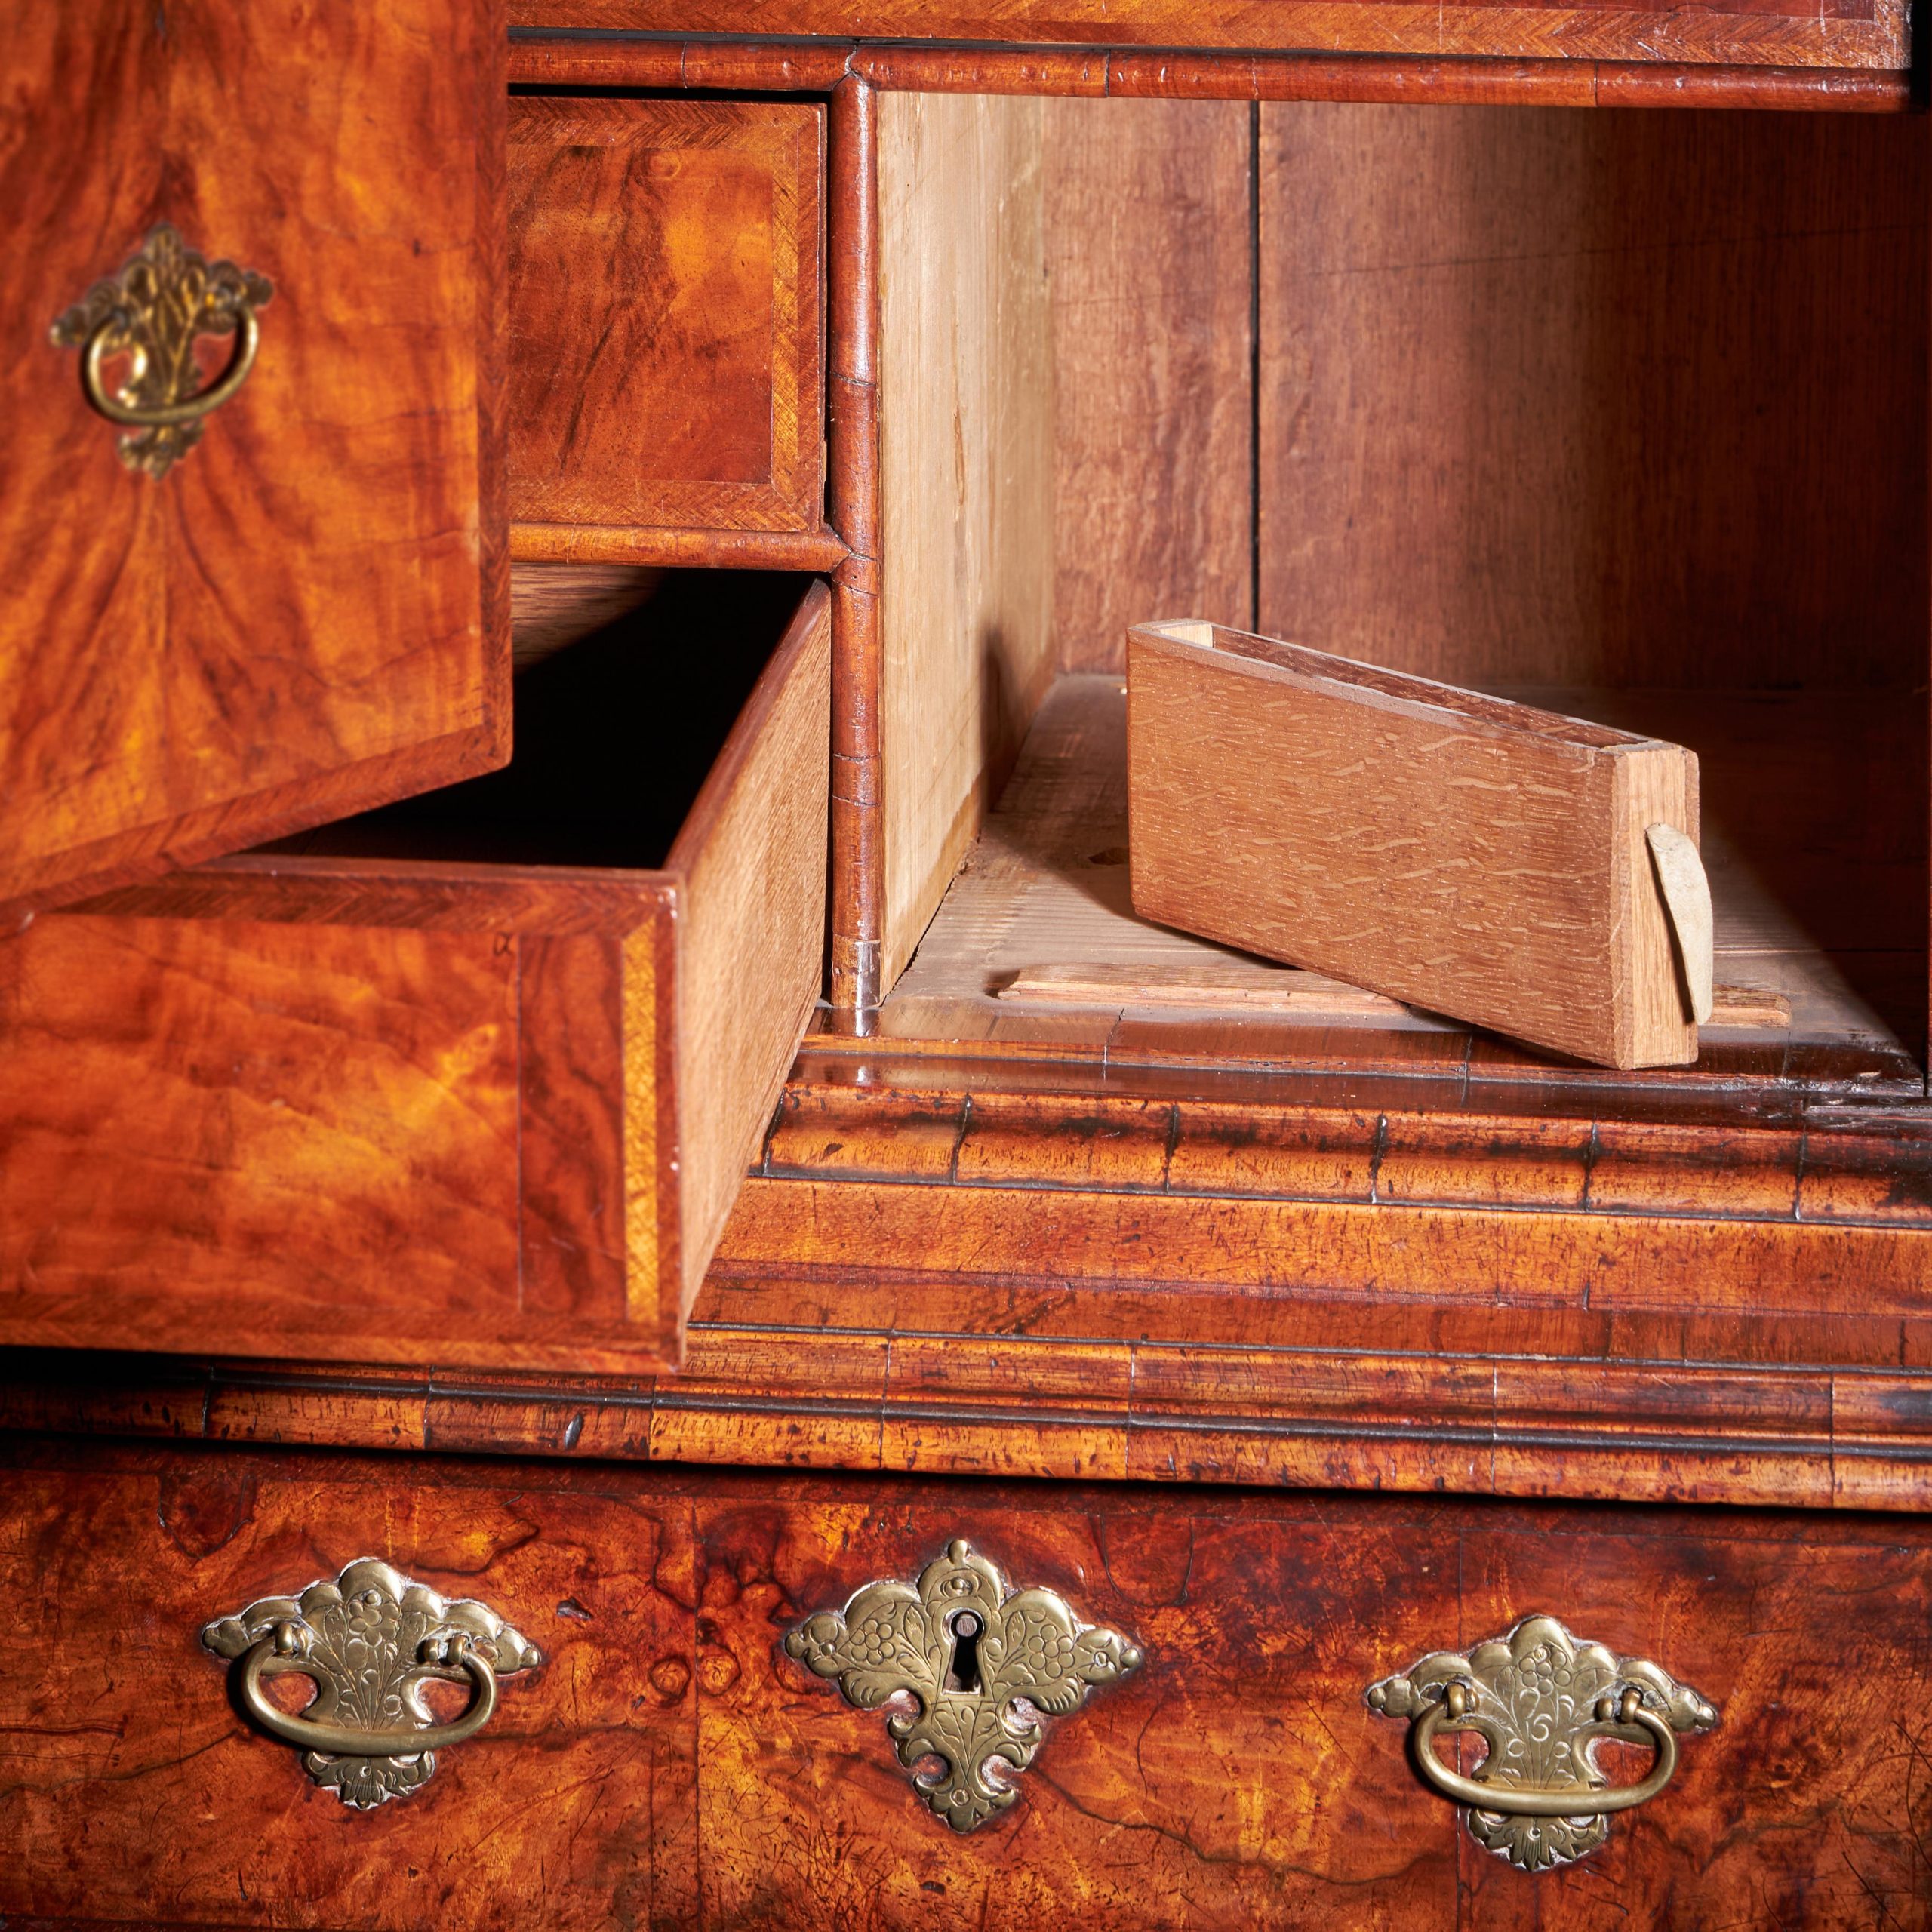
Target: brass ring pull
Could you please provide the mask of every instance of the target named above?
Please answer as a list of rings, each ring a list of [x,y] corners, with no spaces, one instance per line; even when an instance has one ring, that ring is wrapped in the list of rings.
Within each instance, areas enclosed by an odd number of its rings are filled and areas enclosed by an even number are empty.
[[[1718,1721],[1715,1708],[1647,1660],[1617,1656],[1603,1644],[1577,1639],[1555,1617],[1537,1615],[1521,1619],[1506,1635],[1477,1644],[1466,1655],[1438,1651],[1367,1690],[1371,1709],[1410,1721],[1416,1767],[1427,1783],[1463,1807],[1466,1827],[1481,1846],[1531,1872],[1567,1863],[1593,1850],[1608,1838],[1611,1815],[1640,1805],[1663,1792],[1678,1767],[1678,1737],[1708,1730]],[[1656,1761],[1641,1783],[1612,1787],[1595,1760],[1603,1740],[1653,1746]],[[1475,1731],[1487,1745],[1482,1761],[1466,1777],[1435,1755],[1435,1740],[1456,1730]]]
[[[239,1663],[238,1698],[248,1717],[270,1735],[301,1748],[303,1767],[317,1785],[337,1790],[346,1804],[365,1810],[420,1788],[436,1770],[436,1752],[475,1736],[495,1712],[500,1680],[540,1664],[538,1651],[484,1604],[469,1599],[449,1601],[375,1558],[352,1561],[334,1581],[317,1580],[295,1597],[265,1598],[205,1627],[202,1641],[217,1656]],[[429,1680],[469,1684],[470,1703],[455,1721],[438,1724],[421,1699],[422,1685]],[[264,1678],[292,1672],[312,1679],[316,1694],[306,1712],[281,1711],[263,1693]]]
[[[223,376],[208,388],[174,402],[153,404],[128,401],[106,386],[102,368],[107,358],[119,352],[130,355],[133,365],[125,387],[126,392],[137,395],[146,381],[149,365],[148,351],[138,342],[129,343],[118,321],[111,315],[98,324],[88,338],[83,355],[82,379],[88,401],[100,414],[115,423],[135,428],[154,429],[188,424],[209,414],[235,395],[251,372],[260,343],[260,325],[252,308],[244,306],[236,311],[237,349]]]
[[[448,1663],[425,1662],[403,1674],[398,1687],[405,1691],[424,1680],[471,1683],[475,1694],[462,1717],[446,1724],[370,1731],[312,1721],[278,1710],[262,1693],[263,1677],[292,1673],[320,1679],[318,1666],[309,1661],[291,1625],[285,1624],[251,1646],[242,1660],[239,1696],[249,1715],[271,1734],[306,1749],[326,1753],[369,1756],[411,1754],[450,1748],[475,1734],[489,1720],[497,1706],[497,1673],[460,1632],[449,1641]]]
[[[235,395],[254,366],[260,343],[259,311],[274,292],[266,278],[224,260],[210,263],[167,224],[161,224],[115,276],[97,283],[83,301],[66,309],[52,325],[50,339],[57,346],[82,350],[82,383],[85,401],[98,415],[131,431],[118,445],[122,463],[158,480],[200,440],[205,418]],[[202,389],[193,351],[198,337],[232,335],[238,339],[227,368],[211,386]],[[122,383],[110,389],[103,374],[107,358],[120,354],[129,357],[129,371]]]
[[[1626,1687],[1616,1708],[1607,1697],[1598,1700],[1592,1735],[1615,1735],[1617,1730],[1640,1728],[1648,1734],[1657,1758],[1651,1774],[1638,1784],[1622,1787],[1593,1787],[1584,1783],[1555,1790],[1531,1790],[1503,1784],[1484,1784],[1451,1771],[1433,1752],[1434,1740],[1444,1732],[1475,1727],[1465,1721],[1469,1687],[1452,1681],[1442,1702],[1429,1706],[1413,1728],[1413,1745],[1419,1768],[1431,1784],[1458,1803],[1494,1814],[1543,1818],[1595,1816],[1630,1809],[1654,1797],[1665,1788],[1678,1767],[1678,1749],[1675,1732],[1666,1721],[1643,1706],[1638,1690]]]

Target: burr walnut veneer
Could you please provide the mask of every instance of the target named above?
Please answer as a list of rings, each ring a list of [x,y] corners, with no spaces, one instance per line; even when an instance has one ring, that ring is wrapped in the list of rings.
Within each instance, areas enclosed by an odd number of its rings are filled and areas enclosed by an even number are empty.
[[[38,13],[10,53],[0,702],[0,1910],[11,1926],[820,1926],[1924,1927],[1932,1909],[1926,1639],[1932,1588],[1932,1110],[1927,1106],[1927,157],[1903,10],[1884,0],[1665,10],[1139,0],[1134,5],[554,0],[405,0],[376,10],[95,1]],[[1479,690],[1694,752],[1721,1000],[1684,1065],[1590,1067],[1321,974],[1241,956],[1137,914],[1129,885],[1126,629],[1193,618]],[[1681,1687],[1669,1783],[1574,1863],[1495,1857],[1426,1781],[1389,1709],[1532,1616]],[[918,1580],[980,1562],[1033,1618],[1017,1660],[980,1621],[888,1659]],[[916,1743],[1011,1746],[951,1829]],[[1615,1783],[1654,1777],[1638,1703],[1585,1710]],[[973,1700],[1077,1661],[1043,1720]],[[380,1754],[290,1746],[355,1704]],[[931,1694],[880,1709],[888,1663]]]
[[[1924,1621],[1932,1608],[1932,1535],[1916,1521],[1401,1499],[795,1475],[91,1445],[22,1438],[8,1447],[4,1587],[37,1606],[0,1687],[0,1721],[35,1745],[1,1792],[9,1909],[29,1921],[146,1921],[254,1926],[509,1922],[534,1913],[564,1925],[975,1927],[982,1923],[1596,1925],[1609,1899],[1636,1922],[1870,1924],[1875,1903],[1910,1925],[1925,1898],[1924,1845],[1897,1802],[1903,1765],[1925,1749]],[[1724,1712],[1712,1736],[1687,1745],[1679,1778],[1589,1862],[1530,1878],[1481,1851],[1417,1786],[1394,1727],[1364,1702],[1362,1686],[1463,1632],[1506,1626],[1523,1601],[1552,1600],[1620,1647],[1663,1651]],[[931,1818],[890,1755],[879,1712],[848,1708],[784,1654],[783,1633],[866,1577],[913,1574],[966,1523],[1008,1569],[1132,1637],[1145,1662],[1053,1730],[1015,1807],[964,1837]],[[483,1734],[445,1753],[422,1791],[359,1816],[307,1782],[288,1746],[238,1724],[196,1633],[209,1614],[342,1564],[374,1543],[444,1593],[488,1600],[540,1650]],[[155,1813],[192,1817],[194,1831],[156,1831]],[[108,1670],[89,1633],[113,1629]]]

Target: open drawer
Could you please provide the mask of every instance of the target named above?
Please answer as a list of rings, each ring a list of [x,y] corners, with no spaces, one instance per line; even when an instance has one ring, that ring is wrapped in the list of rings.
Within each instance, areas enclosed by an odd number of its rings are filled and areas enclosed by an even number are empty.
[[[14,23],[0,184],[11,265],[0,290],[0,450],[9,485],[0,543],[0,933],[25,913],[494,768],[507,758],[509,645],[502,394],[503,35],[502,0],[402,0],[374,9],[186,0],[162,9],[79,0]]]
[[[823,950],[829,744],[829,593],[793,578],[693,571],[665,576],[642,607],[519,673],[516,759],[508,771],[38,921],[0,954],[0,1342],[399,1361],[629,1367],[678,1359],[682,1322],[818,995]]]

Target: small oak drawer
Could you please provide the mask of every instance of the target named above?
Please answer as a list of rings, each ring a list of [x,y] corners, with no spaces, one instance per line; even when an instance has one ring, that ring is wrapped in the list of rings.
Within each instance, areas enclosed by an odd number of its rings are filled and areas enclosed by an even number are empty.
[[[660,1927],[1048,1927],[1861,1924],[1912,1922],[1924,1902],[1932,1527],[1906,1519],[848,1478],[66,1444],[17,1437],[0,1447],[0,1587],[17,1606],[0,1700],[11,1770],[0,1786],[0,1910],[14,1916],[339,1928],[637,1922]],[[1650,1690],[1695,1686],[1674,1777],[1564,1863],[1500,1857],[1419,1774],[1406,1728],[1371,1705],[1369,1689],[1446,1650],[1481,1678],[1484,1644],[1530,1612],[1558,1617]],[[394,1763],[368,1770],[302,1749],[301,1724],[339,1717],[343,1669],[480,1681],[482,1659],[492,1691],[453,1680],[422,1713],[368,1712]],[[966,1819],[936,1801],[976,1735],[973,1689],[1025,1681],[1048,1716],[1008,1707],[988,1803]],[[1521,1728],[1591,1721],[1588,1660],[1542,1653],[1518,1675]],[[1611,1789],[1655,1783],[1663,1751],[1601,1744]],[[315,1681],[318,1703],[260,1713],[280,1672]],[[813,1664],[842,1644],[857,1660],[858,1706]],[[396,1723],[438,1725],[430,1767],[388,1734]],[[941,1672],[937,1725],[893,1690]]]
[[[509,134],[509,485],[514,554],[527,558],[615,558],[655,531],[808,531],[821,528],[823,494],[823,108],[802,103],[521,97],[511,101]]]
[[[694,1295],[819,993],[823,945],[829,688],[829,593],[793,579],[674,572],[639,611],[526,669],[518,681],[516,760],[507,771],[40,921],[0,949],[0,1342],[392,1361],[601,1367],[675,1361]]]

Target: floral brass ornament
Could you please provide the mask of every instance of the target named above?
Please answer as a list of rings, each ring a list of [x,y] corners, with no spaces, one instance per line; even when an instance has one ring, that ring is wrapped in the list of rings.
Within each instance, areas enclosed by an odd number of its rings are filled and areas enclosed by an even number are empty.
[[[317,1580],[295,1598],[266,1598],[204,1628],[202,1644],[221,1657],[240,1660],[239,1697],[250,1718],[275,1737],[303,1748],[303,1765],[317,1785],[337,1790],[345,1804],[365,1810],[420,1788],[435,1770],[435,1753],[475,1734],[494,1712],[498,1680],[540,1664],[539,1651],[483,1604],[467,1599],[451,1601],[377,1559],[352,1561],[334,1582]],[[316,1685],[313,1701],[295,1715],[281,1710],[263,1694],[262,1679],[288,1672],[307,1676]],[[440,1724],[422,1700],[422,1686],[432,1680],[469,1684],[471,1702],[459,1718]]]
[[[238,392],[252,368],[259,345],[258,310],[270,301],[272,289],[266,278],[224,260],[209,263],[165,223],[152,229],[142,248],[114,278],[102,281],[54,321],[49,334],[56,346],[82,350],[82,380],[87,401],[99,414],[131,430],[118,445],[123,464],[158,480],[201,439],[205,417]],[[203,389],[193,348],[198,336],[238,337],[229,365],[216,382]],[[127,373],[112,390],[106,384],[105,365],[122,355],[128,359]]]
[[[1715,1708],[1648,1660],[1619,1657],[1601,1644],[1579,1641],[1555,1617],[1540,1614],[1521,1620],[1505,1637],[1486,1641],[1466,1655],[1439,1651],[1368,1689],[1367,1701],[1379,1713],[1412,1720],[1411,1739],[1418,1767],[1429,1783],[1464,1806],[1469,1830],[1479,1844],[1526,1872],[1566,1864],[1594,1850],[1609,1836],[1610,1814],[1641,1804],[1661,1792],[1677,1767],[1678,1736],[1709,1730],[1718,1720]],[[1605,1738],[1654,1748],[1651,1770],[1638,1784],[1612,1787],[1595,1761],[1596,1746]],[[1441,1733],[1473,1730],[1486,1740],[1486,1756],[1468,1778],[1450,1770],[1433,1749]]]
[[[846,1699],[860,1709],[875,1709],[900,1694],[909,1694],[917,1708],[888,1712],[886,1722],[900,1759],[928,1807],[958,1832],[970,1832],[1016,1801],[1015,1787],[989,1774],[995,1763],[1016,1775],[1030,1766],[1045,1738],[1040,1713],[1061,1715],[1078,1710],[1092,1688],[1112,1683],[1140,1665],[1143,1653],[1115,1629],[1084,1625],[1058,1594],[1038,1587],[1010,1592],[998,1571],[962,1540],[952,1540],[945,1556],[927,1564],[915,1586],[894,1580],[869,1583],[855,1593],[842,1611],[822,1611],[785,1636],[784,1649],[820,1677],[836,1679]],[[935,1758],[943,1769],[928,1774],[921,1765]]]

